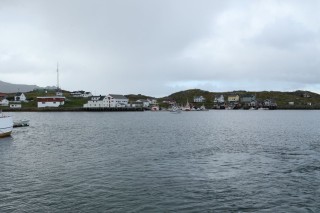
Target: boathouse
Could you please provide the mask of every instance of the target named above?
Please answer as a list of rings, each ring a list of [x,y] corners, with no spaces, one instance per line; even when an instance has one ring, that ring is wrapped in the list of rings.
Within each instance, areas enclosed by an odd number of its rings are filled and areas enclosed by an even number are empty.
[[[37,104],[38,108],[51,107],[58,107],[62,105],[64,105],[65,101],[65,97],[61,96],[49,96],[47,97],[37,97]]]

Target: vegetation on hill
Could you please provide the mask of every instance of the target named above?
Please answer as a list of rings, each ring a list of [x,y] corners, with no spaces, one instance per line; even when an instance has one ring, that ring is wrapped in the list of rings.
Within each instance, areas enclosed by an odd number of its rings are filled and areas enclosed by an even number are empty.
[[[258,92],[254,91],[243,91],[243,90],[228,92],[211,92],[203,90],[197,89],[188,90],[177,92],[165,97],[157,99],[160,107],[168,108],[169,104],[163,101],[174,101],[180,105],[185,105],[187,101],[197,108],[204,104],[206,108],[211,109],[214,104],[214,99],[215,95],[224,95],[225,100],[227,103],[227,97],[232,94],[236,94],[240,96],[251,94],[256,96],[257,101],[263,101],[267,99],[273,99],[277,104],[279,109],[320,109],[320,96],[319,94],[307,91],[282,92],[278,91],[262,91]],[[33,108],[37,107],[37,97],[46,96],[55,96],[55,90],[44,90],[40,89],[25,93],[28,101],[27,103],[22,103],[22,108]],[[82,107],[88,100],[88,98],[78,98],[72,97],[68,91],[63,91],[63,93],[66,98],[65,105],[59,107],[64,108],[75,108]],[[125,96],[131,101],[136,101],[140,99],[156,99],[156,98],[150,96],[146,96],[141,94],[130,94]],[[194,103],[194,96],[202,96],[207,100],[203,103]],[[10,93],[12,94],[8,94],[8,99],[13,102],[15,93]],[[290,104],[288,103],[293,101],[294,105]]]
[[[145,100],[148,99],[156,99],[156,98],[149,96],[147,96],[139,94],[135,95],[137,94],[129,94],[124,96],[126,97],[131,101],[135,101],[143,99]]]
[[[279,108],[315,108],[320,109],[320,96],[319,94],[307,91],[282,92],[278,91],[262,91],[258,92],[254,91],[243,91],[243,90],[228,92],[211,92],[198,89],[192,89],[188,90],[177,92],[165,97],[159,99],[160,104],[165,100],[174,100],[181,105],[185,105],[188,100],[191,104],[195,96],[202,96],[207,100],[203,103],[193,103],[197,108],[203,104],[208,108],[212,108],[215,95],[221,94],[225,96],[225,101],[227,101],[227,97],[232,94],[236,94],[240,96],[249,94],[256,95],[256,100],[261,101],[268,99],[273,99],[277,104]],[[289,105],[289,102],[294,102],[294,105]],[[305,94],[311,97],[304,97]],[[307,105],[311,103],[311,106]]]

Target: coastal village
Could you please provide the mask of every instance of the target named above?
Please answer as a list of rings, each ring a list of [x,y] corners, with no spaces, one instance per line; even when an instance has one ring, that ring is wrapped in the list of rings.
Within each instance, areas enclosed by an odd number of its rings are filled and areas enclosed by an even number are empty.
[[[9,111],[44,111],[48,110],[53,111],[142,111],[146,110],[157,111],[171,111],[174,109],[184,111],[200,111],[212,109],[221,110],[239,110],[237,109],[252,110],[297,109],[320,109],[320,95],[307,91],[283,92],[269,92],[265,91],[261,92],[234,91],[232,92],[218,93],[200,90],[201,89],[192,89],[178,92],[162,98],[156,98],[139,94],[135,95],[110,94],[94,95],[89,91],[80,90],[71,92],[61,89],[59,82],[59,68],[57,64],[57,83],[56,87],[50,88],[39,88],[26,92],[5,93],[0,91],[0,110]]]
[[[243,109],[247,110],[260,109],[278,109],[278,103],[279,99],[269,98],[262,99],[257,97],[264,95],[255,93],[251,93],[243,91],[225,93],[210,93],[198,89],[184,91],[162,98],[156,98],[140,95],[131,95],[111,94],[95,96],[91,92],[80,90],[71,92],[63,91],[59,88],[51,91],[45,90],[36,90],[24,93],[20,92],[8,94],[0,92],[0,109],[5,110],[12,111],[16,110],[27,111],[32,109],[37,110],[50,109],[59,111],[59,109],[63,110],[72,109],[80,111],[123,111],[127,110],[136,111],[144,110],[161,111],[170,110],[174,107],[186,111],[196,111],[212,109],[220,110],[224,109],[229,110]],[[296,98],[288,101],[286,107],[294,109],[296,107],[313,108],[320,105],[311,98],[314,94],[304,91],[297,91]],[[187,93],[203,93],[205,95],[191,95]],[[296,105],[297,101],[301,102]],[[303,106],[301,103],[303,100]]]

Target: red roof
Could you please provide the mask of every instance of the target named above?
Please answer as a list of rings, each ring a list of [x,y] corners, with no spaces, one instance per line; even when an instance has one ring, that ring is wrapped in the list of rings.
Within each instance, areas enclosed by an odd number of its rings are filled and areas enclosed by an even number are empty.
[[[0,93],[0,97],[4,97],[8,95],[4,93]]]
[[[37,97],[38,102],[61,102],[65,101],[65,97]]]

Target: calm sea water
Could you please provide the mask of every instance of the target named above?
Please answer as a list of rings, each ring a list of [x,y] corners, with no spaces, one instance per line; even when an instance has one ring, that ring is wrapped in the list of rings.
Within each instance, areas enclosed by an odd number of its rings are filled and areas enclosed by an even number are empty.
[[[30,119],[30,127],[15,129],[11,138],[0,139],[0,212],[320,212],[320,111],[226,111],[190,112],[175,114],[168,112],[109,112],[11,113],[15,119]]]

